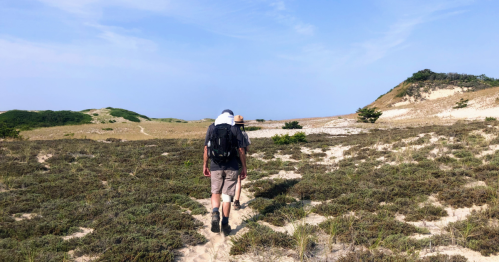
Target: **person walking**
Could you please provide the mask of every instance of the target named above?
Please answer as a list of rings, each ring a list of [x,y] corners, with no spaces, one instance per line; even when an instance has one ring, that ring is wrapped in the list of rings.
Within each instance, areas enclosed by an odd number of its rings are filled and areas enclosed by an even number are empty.
[[[222,198],[222,216],[221,227],[222,231],[225,235],[229,235],[231,231],[229,220],[231,205],[235,192],[238,176],[242,179],[246,178],[247,174],[246,161],[244,149],[248,146],[241,130],[235,125],[233,112],[228,109],[223,111],[221,115],[217,117],[214,124],[209,126],[206,134],[203,161],[203,176],[211,178],[211,188],[212,198],[211,196],[212,212],[211,231],[215,233],[220,233],[220,201]],[[238,152],[241,165],[241,169],[239,173]],[[208,162],[209,157],[211,159],[209,169]]]
[[[245,155],[247,155],[248,154],[249,146],[251,143],[249,137],[244,128],[244,124],[245,124],[243,116],[239,115],[234,116],[235,125],[241,129],[242,129],[242,133],[245,139],[248,146],[244,148]],[[234,210],[239,210],[241,207],[240,203],[241,187],[241,180],[242,180],[240,176],[238,176],[238,180],[237,181],[235,194],[234,201]],[[239,161],[240,168],[242,166],[241,162]]]

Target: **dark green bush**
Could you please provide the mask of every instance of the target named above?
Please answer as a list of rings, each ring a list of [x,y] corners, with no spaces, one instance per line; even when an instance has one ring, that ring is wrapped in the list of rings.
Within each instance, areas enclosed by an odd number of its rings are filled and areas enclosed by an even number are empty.
[[[102,128],[102,130],[107,131],[111,131],[114,129],[112,128]]]
[[[257,122],[265,122],[265,119],[256,119]]]
[[[375,123],[377,120],[382,114],[382,112],[380,111],[376,111],[376,107],[372,107],[374,108],[360,108],[355,112],[358,113],[358,122],[369,123]]]
[[[293,121],[291,122],[286,122],[284,126],[283,125],[282,129],[301,129],[303,128],[299,123],[298,121]]]
[[[291,136],[287,135],[289,134],[280,135],[276,134],[277,135],[272,136],[272,141],[273,139],[274,144],[280,145],[284,145],[289,144],[303,142],[307,142],[306,140],[306,136],[304,132],[299,132]]]
[[[0,123],[0,138],[18,138],[19,136],[20,131],[16,130],[15,128],[9,127],[4,123]]]
[[[94,113],[91,115],[95,116],[99,116],[99,114],[98,113]]]
[[[111,116],[118,117],[123,117],[123,118],[133,122],[140,122],[139,116],[140,117],[150,121],[151,119],[148,117],[144,115],[141,115],[135,112],[123,109],[117,108],[108,107],[107,109],[110,109],[110,112]]]
[[[90,115],[79,112],[67,111],[49,111],[51,110],[44,111],[34,112],[18,110],[12,110],[4,113],[0,115],[0,123],[4,123],[8,127],[13,128],[17,128],[21,130],[28,130],[33,128],[57,126],[67,125],[86,124],[91,123],[92,119]]]
[[[413,74],[413,76],[406,79],[406,82],[411,83],[426,81],[431,80],[440,80],[459,81],[464,82],[481,81],[489,84],[492,86],[497,86],[499,83],[499,79],[490,78],[483,74],[479,76],[465,74],[451,73],[435,73],[429,69],[425,69]]]
[[[246,129],[244,130],[249,131],[253,131],[260,130],[263,128],[261,127],[253,126],[249,126],[244,128]]]

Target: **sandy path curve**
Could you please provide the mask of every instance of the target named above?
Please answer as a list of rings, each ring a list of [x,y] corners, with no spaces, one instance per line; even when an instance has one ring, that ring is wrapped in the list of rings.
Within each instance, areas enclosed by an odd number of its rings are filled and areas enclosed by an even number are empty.
[[[230,259],[229,255],[231,244],[230,238],[244,234],[246,232],[245,227],[244,220],[256,213],[248,207],[248,203],[253,199],[247,190],[242,189],[240,200],[241,205],[241,209],[237,211],[232,209],[230,215],[229,224],[231,225],[232,231],[229,236],[225,237],[223,233],[218,234],[211,232],[211,201],[209,198],[196,200],[197,201],[206,207],[209,213],[205,215],[195,215],[194,217],[203,223],[203,227],[198,232],[205,236],[207,240],[207,243],[203,245],[193,246],[189,246],[179,250],[182,255],[177,261],[191,261],[195,262],[216,261],[229,261]],[[247,178],[241,183],[248,183]]]
[[[148,134],[143,130],[145,130],[142,126],[138,125],[140,126],[137,126],[141,128],[141,131],[140,132],[145,135],[150,136],[152,135]]]

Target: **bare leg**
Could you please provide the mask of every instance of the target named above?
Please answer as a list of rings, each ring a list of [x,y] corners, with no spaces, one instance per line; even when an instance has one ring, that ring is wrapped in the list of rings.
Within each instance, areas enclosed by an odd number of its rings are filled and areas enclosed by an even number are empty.
[[[221,194],[212,194],[211,200],[212,208],[219,208],[220,206],[220,202]]]
[[[236,191],[235,193],[234,200],[238,200],[240,199],[241,189],[241,180],[239,175],[238,178],[236,185]]]
[[[225,217],[229,217],[231,208],[231,203],[229,202],[223,202],[223,216]]]

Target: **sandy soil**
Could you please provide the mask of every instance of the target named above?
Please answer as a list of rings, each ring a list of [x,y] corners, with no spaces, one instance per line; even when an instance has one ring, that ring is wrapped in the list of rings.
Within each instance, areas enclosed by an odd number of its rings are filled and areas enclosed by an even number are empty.
[[[92,233],[94,230],[95,229],[87,228],[80,227],[80,228],[82,231],[83,232],[78,232],[71,235],[70,235],[63,237],[64,240],[68,240],[74,238],[81,238],[87,235],[88,234]]]
[[[16,217],[14,216],[15,221],[29,220],[32,219],[38,215],[35,213],[25,213],[20,216],[21,217]]]
[[[244,222],[245,218],[249,218],[255,214],[247,205],[252,198],[247,191],[243,189],[240,196],[241,209],[237,211],[231,210],[229,222],[232,228],[232,232],[227,238],[221,233],[218,234],[211,232],[211,212],[205,215],[195,215],[194,217],[205,225],[198,231],[207,238],[208,242],[204,245],[192,246],[181,249],[180,252],[183,256],[178,261],[190,261],[194,262],[215,261],[234,261],[229,258],[229,253],[231,245],[230,238],[239,236],[245,233]],[[211,204],[211,200],[209,199],[196,200],[210,211],[212,210]],[[247,180],[243,180],[243,183],[247,183]]]
[[[499,255],[492,255],[487,257],[483,256],[478,252],[465,248],[458,246],[443,246],[435,248],[434,252],[422,252],[421,255],[423,257],[429,256],[437,254],[458,255],[461,255],[465,257],[471,262],[495,262],[499,261]]]
[[[247,131],[248,135],[252,138],[266,138],[271,137],[277,134],[280,135],[289,134],[287,135],[292,135],[298,132],[303,132],[307,135],[314,134],[322,134],[341,135],[354,134],[361,133],[362,129],[354,127],[349,128],[347,127],[343,128],[324,127],[320,128],[313,128],[295,129],[291,130],[281,129],[265,129],[254,131]]]
[[[410,112],[410,109],[393,109],[391,110],[383,111],[383,113],[380,117],[381,120],[393,118],[403,116]]]

